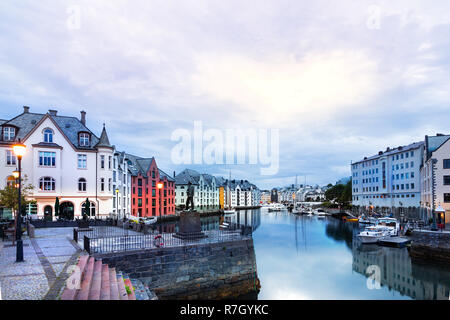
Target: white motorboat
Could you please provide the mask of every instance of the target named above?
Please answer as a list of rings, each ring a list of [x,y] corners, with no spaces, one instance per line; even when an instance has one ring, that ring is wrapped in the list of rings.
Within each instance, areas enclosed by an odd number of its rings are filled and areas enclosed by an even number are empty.
[[[378,221],[377,220],[377,219],[373,217],[368,217],[363,215],[358,218],[358,222],[361,224],[370,225],[376,225]]]
[[[144,223],[144,224],[149,225],[153,224],[157,222],[157,217],[149,217],[151,218],[147,218],[143,219]]]
[[[379,218],[377,222],[377,227],[382,227],[386,228],[389,232],[388,236],[398,236],[398,235],[400,228],[400,223],[394,218]]]
[[[370,226],[372,227],[368,227],[363,231],[358,234],[358,238],[362,241],[360,242],[367,244],[376,243],[381,239],[388,236],[389,235],[389,231],[387,228],[378,226]]]
[[[281,211],[285,209],[285,206],[281,204],[275,203],[270,205],[268,210],[271,212],[274,211]]]

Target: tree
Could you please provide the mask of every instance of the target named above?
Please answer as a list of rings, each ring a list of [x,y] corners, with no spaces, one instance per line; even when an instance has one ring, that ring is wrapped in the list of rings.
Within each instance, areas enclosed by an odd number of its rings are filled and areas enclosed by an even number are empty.
[[[4,189],[0,190],[0,206],[13,209],[14,211],[18,211],[18,198],[19,196],[17,187],[13,185],[7,185]],[[21,213],[23,216],[26,211],[26,208],[29,203],[34,203],[34,201],[30,201],[26,199],[34,188],[31,184],[27,184],[27,177],[26,175],[22,178],[21,197]]]
[[[332,201],[341,205],[347,205],[351,202],[352,198],[352,180],[349,180],[346,185],[339,184],[331,187],[325,192],[325,196],[328,201]]]

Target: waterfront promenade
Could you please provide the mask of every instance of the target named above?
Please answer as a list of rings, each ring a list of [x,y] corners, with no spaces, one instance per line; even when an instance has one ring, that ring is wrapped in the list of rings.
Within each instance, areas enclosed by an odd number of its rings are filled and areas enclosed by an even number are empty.
[[[68,266],[74,264],[81,253],[82,252],[71,239],[73,228],[46,228],[46,229],[35,229],[35,238],[30,239],[26,234],[23,237],[24,262],[16,263],[16,247],[11,245],[11,241],[5,242],[0,242],[0,281],[2,300],[30,300],[55,299],[68,276],[67,271]]]

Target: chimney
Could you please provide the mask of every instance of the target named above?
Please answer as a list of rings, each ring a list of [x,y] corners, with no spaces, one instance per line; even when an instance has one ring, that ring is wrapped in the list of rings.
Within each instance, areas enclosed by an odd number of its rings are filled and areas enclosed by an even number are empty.
[[[53,116],[56,116],[57,114],[57,110],[49,110],[48,113]]]
[[[29,111],[30,107],[26,106],[23,106],[24,111],[22,112],[25,113],[29,113]]]
[[[175,179],[176,175],[176,172],[174,170],[173,172],[173,176]]]
[[[80,120],[83,125],[86,125],[86,112],[84,111],[79,112],[81,113],[81,118]]]

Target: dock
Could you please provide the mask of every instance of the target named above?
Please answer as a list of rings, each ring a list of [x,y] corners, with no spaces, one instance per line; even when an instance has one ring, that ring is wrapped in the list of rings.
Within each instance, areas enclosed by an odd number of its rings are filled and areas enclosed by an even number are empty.
[[[411,239],[404,237],[384,237],[386,238],[379,239],[378,242],[379,245],[393,247],[399,248],[403,248],[410,244],[411,244]]]

